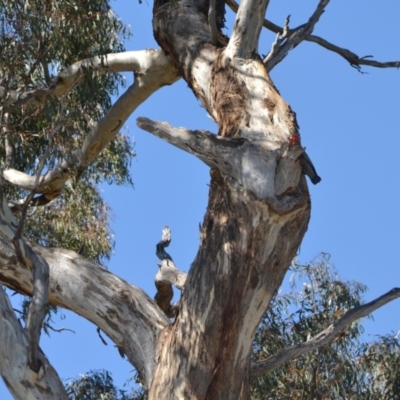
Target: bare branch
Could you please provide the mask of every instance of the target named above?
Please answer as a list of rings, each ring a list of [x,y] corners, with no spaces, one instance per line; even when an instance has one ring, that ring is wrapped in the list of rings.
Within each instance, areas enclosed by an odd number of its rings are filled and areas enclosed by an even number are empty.
[[[306,24],[301,26],[290,33],[287,34],[287,38],[282,38],[282,43],[271,50],[272,54],[267,56],[264,62],[268,71],[272,70],[274,66],[284,59],[289,52],[311,34],[316,24],[319,20],[330,0],[320,0],[318,4],[316,9]]]
[[[15,149],[11,138],[11,133],[5,133],[4,137],[5,143],[4,142],[5,150],[5,167],[8,168],[12,168],[14,164]]]
[[[264,374],[278,367],[285,362],[291,360],[316,349],[322,346],[328,345],[349,325],[355,321],[368,315],[372,312],[388,303],[400,297],[400,288],[395,288],[376,299],[368,303],[350,310],[346,312],[346,314],[336,322],[306,342],[299,345],[280,350],[275,354],[271,356],[266,360],[261,362],[252,363],[251,370],[251,375],[257,375]]]
[[[283,29],[277,25],[266,19],[265,18],[262,25],[266,28],[276,33],[282,33],[283,31]],[[239,8],[239,4],[234,0],[225,0],[225,2],[231,9],[234,13],[237,13]]]
[[[325,48],[338,54],[348,61],[350,65],[354,67],[360,71],[362,65],[380,68],[400,68],[400,61],[381,62],[371,59],[370,60],[371,56],[360,57],[348,49],[342,48],[333,44],[318,36],[310,35],[306,40],[316,43]]]
[[[288,38],[289,34],[289,28],[290,16],[288,16],[285,21],[284,27],[282,33],[278,33],[274,42],[273,42],[271,50],[265,58],[263,62],[266,64],[276,55],[279,50],[280,47],[283,43]]]
[[[246,190],[254,195],[258,199],[266,202],[277,214],[285,214],[295,209],[302,201],[303,192],[296,191],[300,178],[300,157],[305,150],[299,146],[294,146],[289,149],[287,145],[275,150],[267,150],[262,146],[262,142],[247,140],[243,138],[235,139],[218,136],[206,131],[193,131],[183,128],[173,128],[167,123],[156,122],[140,116],[137,120],[138,126],[177,147],[194,155],[212,168],[217,168],[227,179],[233,179],[233,184],[239,185],[242,190]],[[295,181],[283,183],[286,187],[282,187],[275,182],[275,175],[278,166],[277,175],[286,176],[290,174],[295,177]],[[299,172],[298,174],[292,174],[295,169]],[[283,194],[288,194],[287,196],[279,197]],[[281,162],[284,158],[288,162]],[[278,165],[277,159],[281,160]]]
[[[361,57],[349,50],[338,46],[329,42],[321,37],[314,35],[310,35],[303,40],[315,43],[329,50],[338,54],[350,63],[350,65],[354,67],[359,70],[362,65],[380,68],[400,68],[400,61],[379,62],[371,59],[367,56]],[[266,19],[264,19],[263,26],[267,29],[278,34],[282,34],[285,29]],[[233,0],[226,0],[226,4],[230,7],[232,11],[237,12],[239,5]],[[290,34],[298,28],[294,28],[296,29],[289,30],[289,34]]]
[[[0,347],[0,373],[13,396],[17,399],[39,398],[44,400],[63,399],[67,400],[68,398],[61,380],[54,369],[40,349],[38,351],[38,358],[41,366],[37,373],[33,372],[28,366],[26,361],[28,357],[30,345],[23,329],[15,315],[9,300],[3,288],[0,286],[0,342],[3,344]]]
[[[227,47],[225,50],[225,56],[231,59],[236,58],[250,58],[254,53],[258,53],[258,42],[264,18],[269,1],[270,0],[242,0],[238,9],[233,31]]]
[[[60,74],[52,79],[51,84],[47,87],[43,87],[27,91],[9,90],[0,86],[0,98],[5,96],[8,92],[8,97],[5,104],[4,111],[7,112],[35,100],[40,105],[48,96],[61,97],[77,83],[79,82],[83,75],[84,70],[89,69],[95,71],[112,73],[128,71],[135,71],[139,72],[143,70],[143,61],[148,57],[148,53],[156,50],[131,51],[95,57],[77,62],[60,72]]]
[[[4,115],[0,115],[0,124],[1,128],[0,131],[1,133],[4,137],[5,159],[5,167],[8,168],[12,168],[14,163],[15,153],[15,148],[12,139],[12,133],[8,131],[8,121],[9,117],[8,113],[4,113]]]
[[[187,276],[187,274],[177,268],[172,260],[164,259],[161,264],[158,264],[159,268],[155,278],[156,282],[170,283],[178,288],[178,289],[183,290]]]
[[[60,333],[64,331],[68,331],[75,334],[76,332],[71,329],[67,328],[56,328],[50,325],[52,324],[48,323],[45,323],[47,322],[43,323],[43,326],[47,329],[57,333]],[[16,313],[21,315],[21,317],[24,313],[21,310],[13,308],[13,311]]]
[[[45,259],[38,254],[25,244],[23,244],[25,247],[25,258],[30,260],[32,266],[33,288],[33,293],[32,300],[30,304],[27,318],[26,327],[29,344],[28,363],[30,367],[34,372],[38,373],[41,366],[41,363],[39,355],[40,349],[39,344],[42,325],[46,315],[49,297],[49,266]],[[17,255],[20,248],[21,240],[15,239],[13,241],[15,246]],[[23,262],[25,259],[21,257],[20,261]],[[16,247],[15,243],[19,243]]]
[[[198,130],[193,131],[183,128],[173,128],[169,123],[153,121],[144,117],[139,117],[137,120],[137,125],[141,128],[177,147],[196,156],[211,168],[218,168],[220,163],[224,173],[229,171],[224,169],[224,165],[218,161],[216,153],[219,144],[223,150],[224,147],[233,147],[242,145],[245,141],[245,139],[232,139],[214,135],[211,132]]]

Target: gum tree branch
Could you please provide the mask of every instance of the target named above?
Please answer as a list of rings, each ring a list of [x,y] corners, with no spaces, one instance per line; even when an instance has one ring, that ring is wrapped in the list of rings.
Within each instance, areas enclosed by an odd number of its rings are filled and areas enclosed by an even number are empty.
[[[361,71],[362,65],[380,68],[400,68],[400,61],[394,61],[382,62],[370,59],[368,56],[360,57],[353,52],[345,48],[343,48],[331,43],[325,39],[315,35],[310,35],[303,40],[315,43],[328,50],[336,53],[342,57],[350,63],[350,65]],[[283,28],[264,18],[263,26],[267,29],[278,34],[283,34],[284,30],[284,26]],[[235,0],[226,0],[226,4],[230,7],[232,11],[236,13],[239,7]],[[293,33],[297,28],[293,29],[289,29],[289,33]]]
[[[137,120],[138,126],[173,145],[194,155],[212,168],[218,169],[221,174],[243,190],[247,191],[260,200],[266,203],[278,214],[284,214],[294,209],[303,201],[303,194],[299,192],[288,196],[282,196],[298,184],[301,172],[300,163],[300,157],[304,151],[299,145],[289,149],[286,145],[274,150],[267,151],[263,146],[261,142],[227,138],[216,136],[209,132],[197,130],[193,131],[183,128],[173,128],[167,123],[156,122],[140,116]],[[271,178],[276,173],[279,178],[275,180]],[[277,160],[281,158],[278,166]]]
[[[30,304],[26,324],[26,330],[29,342],[28,363],[30,367],[34,372],[38,373],[41,366],[40,351],[40,347],[39,347],[42,325],[46,315],[49,297],[49,266],[46,260],[28,246],[24,244],[25,250],[24,249],[25,257],[20,261],[28,259],[30,262],[32,272],[33,290],[32,300]],[[19,243],[16,247],[16,253],[20,252],[20,245],[21,241],[14,239],[12,243]]]
[[[290,33],[284,29],[282,35],[288,34],[283,39],[280,44],[273,47],[270,54],[265,58],[264,62],[268,71],[272,70],[274,67],[276,65],[284,59],[289,52],[311,34],[316,24],[319,20],[330,0],[320,0],[314,12],[307,23],[301,26]]]
[[[56,248],[49,248],[30,243],[23,238],[19,239],[22,255],[18,256],[13,241],[18,223],[1,195],[0,220],[0,283],[20,293],[30,296],[35,296],[35,277],[32,273],[33,264],[41,262],[46,263],[49,268],[48,293],[49,297],[46,303],[71,310],[92,322],[113,340],[121,354],[125,354],[147,385],[151,382],[154,371],[156,345],[160,332],[170,323],[167,317],[147,295],[141,289],[131,285],[100,266],[84,258],[72,251]],[[2,341],[2,333],[0,329],[0,344]]]
[[[75,312],[95,324],[113,340],[121,353],[126,355],[129,360],[136,368],[147,385],[151,382],[154,370],[155,356],[155,348],[159,333],[170,323],[166,316],[141,289],[129,284],[98,265],[83,258],[74,252],[61,249],[44,248],[20,239],[24,262],[20,261],[12,241],[17,224],[4,199],[0,208],[0,283],[28,296],[33,296],[34,288],[31,265],[36,262],[35,257],[42,259],[49,265],[50,275],[48,286],[49,290],[49,304],[63,307]],[[3,348],[0,346],[0,359],[2,359]],[[2,342],[2,333],[0,329],[0,342]]]
[[[27,316],[26,329],[29,343],[28,364],[33,371],[38,373],[41,366],[39,354],[40,350],[39,345],[42,326],[47,311],[49,295],[49,266],[45,259],[30,248],[21,237],[28,207],[35,194],[40,182],[40,179],[46,160],[50,154],[52,148],[54,136],[63,124],[60,120],[48,136],[49,143],[46,151],[40,158],[35,181],[35,185],[22,207],[21,216],[12,241],[19,261],[32,271],[33,285],[33,293]]]
[[[46,260],[50,268],[49,293],[49,304],[59,306],[75,312],[93,323],[109,336],[117,346],[119,351],[127,356],[128,360],[134,365],[147,385],[151,382],[155,359],[155,346],[158,336],[162,329],[170,323],[164,314],[146,294],[139,288],[129,284],[103,268],[83,258],[71,251],[61,249],[43,248],[36,245],[31,245],[33,249]],[[31,272],[22,264],[16,261],[16,256],[11,242],[1,234],[0,253],[0,282],[17,291],[31,297],[33,289]]]
[[[37,354],[40,364],[40,368],[36,374],[27,364],[30,345],[25,332],[15,315],[8,297],[2,287],[0,287],[0,334],[1,340],[0,373],[7,387],[13,396],[17,399],[33,399],[54,400],[52,399],[69,400],[61,380],[56,372],[40,349]]]
[[[251,57],[254,53],[258,53],[258,43],[261,30],[269,0],[242,0],[239,6],[232,34],[225,52],[226,57],[232,59],[236,57],[246,59]]]
[[[264,60],[264,64],[268,64],[269,62],[275,55],[278,51],[280,47],[288,37],[289,35],[289,28],[290,16],[288,16],[285,21],[284,27],[282,33],[278,33],[274,42],[273,42],[271,50],[265,58]]]
[[[59,73],[56,77],[52,78],[51,82],[49,86],[24,91],[14,90],[8,90],[4,87],[0,86],[0,98],[8,94],[5,104],[4,111],[7,112],[33,101],[37,101],[39,106],[48,96],[58,97],[62,96],[75,85],[79,82],[83,75],[85,70],[99,71],[105,73],[112,73],[132,71],[139,71],[143,66],[143,59],[147,58],[149,53],[155,51],[150,49],[141,51],[130,51],[121,53],[109,54],[102,56],[98,56],[80,61],[73,64]]]
[[[316,349],[320,347],[328,345],[349,325],[355,321],[368,315],[379,308],[392,301],[400,297],[400,288],[395,288],[376,299],[368,303],[350,310],[345,313],[345,315],[336,322],[306,342],[295,346],[280,350],[275,354],[269,357],[267,360],[251,364],[251,374],[256,375],[265,374],[278,367],[285,362],[291,360]]]
[[[338,46],[333,44],[322,38],[317,36],[312,35],[305,39],[311,42],[316,43],[325,48],[338,54],[348,61],[350,64],[352,66],[359,70],[361,70],[362,65],[373,67],[382,68],[400,68],[400,61],[394,61],[382,62],[371,59],[370,60],[371,56],[360,57],[353,52],[347,49]]]
[[[86,138],[80,151],[72,155],[60,165],[57,166],[40,179],[40,183],[36,189],[36,193],[44,195],[44,200],[35,205],[46,204],[61,193],[67,180],[74,176],[78,178],[86,168],[118,133],[125,122],[137,107],[161,87],[172,84],[179,79],[179,75],[167,56],[160,50],[147,50],[140,52],[131,52],[131,59],[122,57],[119,63],[111,64],[109,71],[117,68],[135,68],[135,81],[116,102],[107,113],[93,128],[91,132]],[[23,189],[31,191],[35,188],[36,176],[31,176],[15,169],[9,169],[2,172],[2,177],[10,183]],[[65,71],[63,76],[70,81],[79,74],[79,68],[76,64]],[[96,65],[100,66],[100,60]]]

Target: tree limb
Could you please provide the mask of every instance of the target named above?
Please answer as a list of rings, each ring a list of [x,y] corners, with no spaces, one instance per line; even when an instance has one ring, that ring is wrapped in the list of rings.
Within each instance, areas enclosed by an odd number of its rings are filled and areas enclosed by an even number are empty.
[[[46,303],[66,308],[77,313],[95,324],[113,340],[121,353],[126,354],[129,360],[139,373],[146,384],[150,384],[154,370],[155,356],[155,348],[159,334],[170,322],[156,305],[141,289],[129,284],[98,265],[83,258],[74,252],[68,250],[47,248],[32,244],[22,238],[15,239],[17,221],[9,209],[2,193],[2,188],[0,185],[0,198],[1,202],[0,213],[0,283],[28,296],[34,296],[33,303],[37,302],[39,306]],[[40,332],[36,323],[39,319],[38,307],[34,304],[33,309],[29,309],[32,321],[27,324],[29,344],[38,341]],[[49,298],[42,298],[48,294],[43,286],[38,286],[37,282],[46,284]],[[44,266],[48,266],[47,277],[43,277]],[[29,360],[37,355],[33,347]],[[14,246],[17,239],[19,246]],[[45,311],[40,306],[39,312]],[[35,371],[36,364],[32,363]]]
[[[0,86],[0,98],[8,95],[5,104],[4,111],[7,112],[30,102],[35,101],[40,105],[48,96],[58,97],[62,96],[75,85],[79,82],[82,77],[85,70],[113,73],[128,71],[142,72],[146,70],[146,59],[148,59],[150,54],[157,51],[149,49],[140,51],[131,51],[94,57],[77,62],[60,72],[58,76],[52,78],[51,84],[47,87],[43,87],[25,91],[13,90],[8,90],[4,87]]]
[[[289,33],[289,28],[290,16],[288,16],[285,21],[283,31],[282,33],[278,33],[275,40],[272,45],[271,51],[268,54],[263,60],[264,64],[268,64],[268,63],[274,56],[278,51],[283,42],[288,39]]]
[[[267,150],[262,146],[262,142],[250,141],[243,138],[234,139],[217,136],[209,132],[197,130],[193,131],[183,128],[173,128],[167,123],[156,122],[140,116],[137,120],[138,126],[173,145],[194,155],[212,168],[217,168],[223,176],[229,179],[233,178],[234,184],[254,195],[258,199],[264,201],[278,214],[284,214],[293,210],[303,201],[302,192],[292,192],[298,185],[301,170],[299,158],[304,151],[299,145],[292,148],[284,146],[275,150]],[[275,173],[280,177],[292,175],[295,181],[289,181],[275,180]]]
[[[258,42],[264,18],[269,1],[270,0],[242,0],[238,9],[233,31],[227,47],[225,50],[225,56],[231,59],[236,58],[250,58],[256,53],[258,53]]]
[[[33,289],[32,301],[29,306],[26,325],[26,329],[29,343],[28,362],[29,367],[37,374],[42,366],[39,355],[40,349],[39,345],[42,326],[47,311],[49,295],[49,266],[45,259],[30,248],[21,237],[28,207],[35,194],[39,183],[39,179],[44,167],[45,161],[50,153],[55,133],[63,126],[60,121],[49,135],[49,144],[47,150],[40,158],[34,187],[23,205],[19,222],[12,240],[18,260],[27,268],[32,269]],[[2,190],[0,195],[3,196]],[[6,202],[2,199],[3,204]]]
[[[122,58],[118,64],[110,64],[115,68],[129,65],[136,68],[135,81],[116,102],[107,113],[93,128],[91,132],[86,138],[81,150],[50,171],[44,176],[40,178],[40,183],[36,189],[36,193],[43,194],[49,202],[61,193],[67,180],[74,176],[79,177],[85,169],[117,134],[125,122],[135,109],[157,90],[163,86],[174,83],[180,77],[167,56],[160,50],[146,50],[141,52],[134,52],[133,62],[129,64],[128,59]],[[32,191],[35,186],[36,176],[32,176],[13,169],[9,169],[2,172],[3,178],[12,184],[26,190]],[[63,76],[72,77],[79,73],[79,67],[75,65],[66,70]]]
[[[345,313],[345,315],[336,322],[306,342],[295,346],[280,350],[266,360],[260,362],[252,363],[251,368],[251,374],[256,375],[265,374],[278,367],[285,362],[291,360],[316,349],[322,346],[328,345],[349,325],[355,321],[370,314],[370,313],[383,306],[389,302],[400,297],[400,288],[395,288],[376,299],[368,303],[350,310]]]
[[[129,284],[103,268],[71,251],[61,249],[45,248],[31,244],[31,248],[47,261],[50,269],[49,292],[49,304],[59,306],[73,311],[95,324],[112,339],[119,349],[137,369],[146,384],[150,384],[154,370],[155,354],[155,347],[159,334],[163,328],[170,324],[169,320],[155,304],[141,289]],[[0,232],[0,282],[17,291],[31,297],[33,292],[32,273],[26,266],[18,261],[15,251],[10,239]]]
[[[272,48],[270,53],[264,60],[264,62],[268,71],[271,71],[278,63],[284,59],[289,52],[311,34],[316,24],[319,20],[330,0],[320,0],[315,11],[314,12],[307,23],[299,27],[290,33],[287,29],[283,31],[283,35],[286,34],[287,36],[280,41],[276,41],[277,45]]]
[[[314,35],[310,35],[303,40],[315,43],[327,49],[328,50],[336,53],[342,57],[350,63],[350,65],[354,67],[360,71],[362,65],[380,68],[400,68],[400,61],[378,62],[380,61],[372,60],[368,56],[360,57],[353,52],[347,49],[343,48],[331,43],[324,39],[318,36]],[[275,33],[280,34],[284,33],[284,28],[281,27],[266,19],[264,19],[263,26],[267,29]],[[226,0],[226,4],[230,7],[232,11],[236,13],[239,7],[235,0]],[[289,33],[291,33],[297,29],[297,28],[290,30],[289,28]]]
[[[400,68],[400,61],[379,62],[375,60],[369,59],[371,56],[360,57],[351,51],[333,44],[318,36],[310,35],[306,40],[316,43],[325,48],[338,54],[348,61],[350,65],[354,67],[360,71],[362,65],[380,68]]]
[[[26,258],[30,260],[32,267],[33,293],[32,300],[30,304],[26,323],[26,327],[29,343],[29,348],[28,363],[30,367],[37,374],[41,366],[41,363],[39,355],[40,349],[39,345],[42,326],[44,320],[47,312],[49,296],[49,266],[46,260],[28,246],[25,245],[25,250]],[[19,241],[13,240],[13,243],[22,243]]]
[[[68,400],[62,381],[41,350],[39,348],[37,355],[41,366],[37,373],[33,372],[27,363],[30,346],[24,330],[15,315],[9,300],[3,288],[0,286],[0,342],[3,344],[0,347],[0,373],[7,387],[13,396],[17,399],[36,399],[51,400],[55,399]]]

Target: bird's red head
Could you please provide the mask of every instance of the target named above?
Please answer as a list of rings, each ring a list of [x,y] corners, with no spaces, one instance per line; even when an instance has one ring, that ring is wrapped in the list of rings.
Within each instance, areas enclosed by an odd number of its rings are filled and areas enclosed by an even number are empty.
[[[298,132],[294,132],[290,138],[289,141],[289,147],[292,147],[296,145],[300,145],[300,134]]]

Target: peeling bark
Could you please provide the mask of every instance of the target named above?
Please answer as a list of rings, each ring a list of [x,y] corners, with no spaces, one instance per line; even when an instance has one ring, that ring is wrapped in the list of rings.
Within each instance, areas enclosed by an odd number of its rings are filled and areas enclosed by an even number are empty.
[[[50,268],[49,293],[49,303],[58,306],[71,310],[95,324],[116,344],[121,353],[125,354],[141,375],[146,385],[150,385],[154,372],[154,361],[155,348],[159,333],[170,324],[169,320],[147,295],[140,289],[117,277],[105,269],[83,258],[71,251],[59,249],[44,248],[33,244],[32,248],[46,260]],[[33,292],[32,272],[23,264],[18,262],[13,245],[8,238],[0,233],[0,282],[21,293],[31,296]],[[6,350],[0,345],[0,353]],[[2,333],[0,329],[0,342]]]
[[[248,395],[250,356],[251,345],[256,328],[272,297],[279,286],[307,227],[309,212],[309,203],[305,202],[303,206],[292,213],[279,217],[264,203],[255,199],[248,193],[238,190],[225,180],[217,170],[213,170],[210,191],[208,208],[201,234],[201,246],[187,278],[177,318],[172,326],[167,328],[161,339],[159,360],[149,398],[175,399],[180,398],[207,399],[246,399]],[[165,394],[165,387],[172,388]]]
[[[35,372],[29,368],[28,361],[30,347],[26,333],[17,319],[7,296],[2,287],[0,287],[0,336],[1,340],[0,353],[0,373],[8,389],[15,399],[28,400],[68,400],[63,384],[57,373],[39,348],[37,357],[40,363],[40,369]]]
[[[275,88],[260,58],[252,51],[243,52],[250,42],[256,45],[263,17],[252,15],[257,20],[254,29],[240,30],[239,16],[235,26],[238,30],[225,49],[213,46],[206,16],[207,4],[201,1],[186,1],[172,4],[155,4],[153,24],[156,39],[173,61],[203,105],[218,123],[220,140],[208,132],[187,132],[141,118],[138,125],[196,156],[212,167],[209,201],[201,233],[201,246],[187,277],[177,316],[172,326],[166,328],[160,338],[158,363],[149,395],[151,399],[247,399],[249,392],[249,377],[251,344],[258,324],[280,284],[300,244],[308,225],[310,210],[310,202],[305,178],[301,176],[299,157],[303,150],[299,147],[289,149],[291,137],[299,132],[294,114]],[[257,5],[265,9],[267,1]],[[254,2],[248,1],[247,7],[255,6]]]

